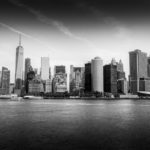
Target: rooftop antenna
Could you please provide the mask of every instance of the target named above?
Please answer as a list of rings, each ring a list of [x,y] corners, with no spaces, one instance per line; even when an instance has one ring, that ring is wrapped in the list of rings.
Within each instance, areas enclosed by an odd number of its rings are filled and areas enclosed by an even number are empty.
[[[19,46],[21,46],[21,33],[19,33]]]

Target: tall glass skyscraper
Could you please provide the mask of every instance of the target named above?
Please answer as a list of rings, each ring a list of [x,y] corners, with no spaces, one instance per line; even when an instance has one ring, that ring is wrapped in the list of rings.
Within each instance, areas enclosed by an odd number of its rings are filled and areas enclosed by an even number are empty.
[[[15,75],[15,89],[21,89],[22,88],[23,74],[23,58],[24,50],[22,46],[21,45],[21,34],[19,37],[19,45],[16,49],[16,60]]]

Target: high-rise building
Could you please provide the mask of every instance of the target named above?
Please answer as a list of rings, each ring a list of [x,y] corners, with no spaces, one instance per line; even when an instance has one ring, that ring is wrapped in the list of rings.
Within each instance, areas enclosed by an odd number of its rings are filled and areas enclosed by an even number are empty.
[[[105,65],[104,68],[104,92],[115,94],[117,93],[117,65],[115,65],[111,63],[112,64]]]
[[[70,67],[70,92],[77,91],[75,90],[80,90],[82,88],[83,90],[84,86],[84,67],[74,67],[72,64]]]
[[[15,74],[15,89],[21,90],[23,81],[23,56],[24,50],[22,46],[21,45],[21,36],[20,34],[19,45],[16,49],[16,59]]]
[[[49,79],[50,75],[49,70],[50,66],[49,65],[49,57],[42,57],[41,60],[41,78],[42,80],[46,80]]]
[[[149,78],[150,76],[150,55],[147,59],[147,74]]]
[[[92,82],[92,91],[103,92],[103,62],[101,58],[99,57],[94,57],[96,58],[92,59],[91,64],[91,68]]]
[[[4,67],[2,67],[2,71],[1,84],[1,94],[9,94],[9,90],[10,80],[10,70],[9,72],[8,68]]]
[[[145,53],[140,50],[136,49],[136,50],[129,52],[129,56],[130,72],[130,92],[134,94],[136,94],[137,91],[139,91],[139,79],[142,78],[146,78],[147,76],[147,53]]]
[[[85,92],[91,92],[92,90],[92,85],[91,72],[91,62],[89,62],[85,64],[85,84],[84,82],[85,86]]]
[[[55,72],[54,76],[53,81],[53,92],[56,93],[63,93],[67,91],[67,76],[65,66],[55,66],[54,74]]]
[[[25,61],[25,76],[24,76],[26,81],[27,78],[27,74],[30,70],[31,72],[31,59],[30,58],[26,58]]]

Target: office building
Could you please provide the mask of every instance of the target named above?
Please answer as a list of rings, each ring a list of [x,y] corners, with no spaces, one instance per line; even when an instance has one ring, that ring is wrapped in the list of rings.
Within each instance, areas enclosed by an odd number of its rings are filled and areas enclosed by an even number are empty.
[[[21,91],[23,80],[23,58],[24,50],[22,46],[21,45],[21,36],[18,37],[20,37],[19,41],[19,45],[16,49],[16,58],[15,73],[15,89],[20,90],[21,93]]]
[[[49,80],[46,80],[45,85],[45,93],[51,93],[52,91],[52,83],[51,79],[47,79]]]
[[[50,66],[49,65],[49,57],[42,57],[41,60],[41,78],[42,80],[46,80],[49,79],[50,74],[49,71]]]
[[[89,62],[85,64],[85,81],[84,86],[85,84],[84,88],[85,86],[85,92],[91,92],[92,90],[92,85],[91,72],[91,62]]]
[[[30,70],[31,72],[31,59],[30,58],[26,58],[25,61],[25,76],[24,77],[26,81],[27,78],[27,74]]]
[[[147,78],[147,53],[145,53],[140,50],[136,49],[136,50],[129,52],[129,57],[130,73],[130,92],[134,94],[136,94],[137,91],[139,91],[139,79],[142,78]]]
[[[120,94],[127,94],[128,92],[128,86],[127,88],[128,84],[127,86],[127,80],[122,78],[123,79],[118,79],[117,82],[117,90],[119,91],[116,91]]]
[[[148,57],[147,60],[147,76],[150,77],[150,57]]]
[[[98,91],[96,92],[103,92],[103,62],[101,58],[99,57],[94,57],[96,58],[92,59],[91,64],[91,70],[92,84],[92,91],[94,92]]]
[[[0,94],[9,94],[9,90],[10,80],[10,70],[9,72],[8,68],[4,67],[2,67],[2,72],[1,81],[1,85]]]
[[[117,92],[117,65],[113,65],[115,64],[113,63],[106,65],[102,68],[104,68],[104,92],[109,93],[116,94]]]
[[[70,67],[70,92],[76,91],[79,90],[84,89],[84,67],[74,67],[72,64]]]
[[[150,78],[140,78],[139,81],[139,91],[146,91],[150,92]]]
[[[54,76],[53,81],[53,93],[63,93],[67,91],[67,76],[65,66],[55,66],[54,74],[55,72]]]

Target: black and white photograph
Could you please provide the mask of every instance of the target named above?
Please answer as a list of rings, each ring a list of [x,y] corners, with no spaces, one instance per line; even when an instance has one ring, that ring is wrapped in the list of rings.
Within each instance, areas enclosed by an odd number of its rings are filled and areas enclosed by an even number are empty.
[[[0,150],[150,150],[150,0],[0,0]]]

